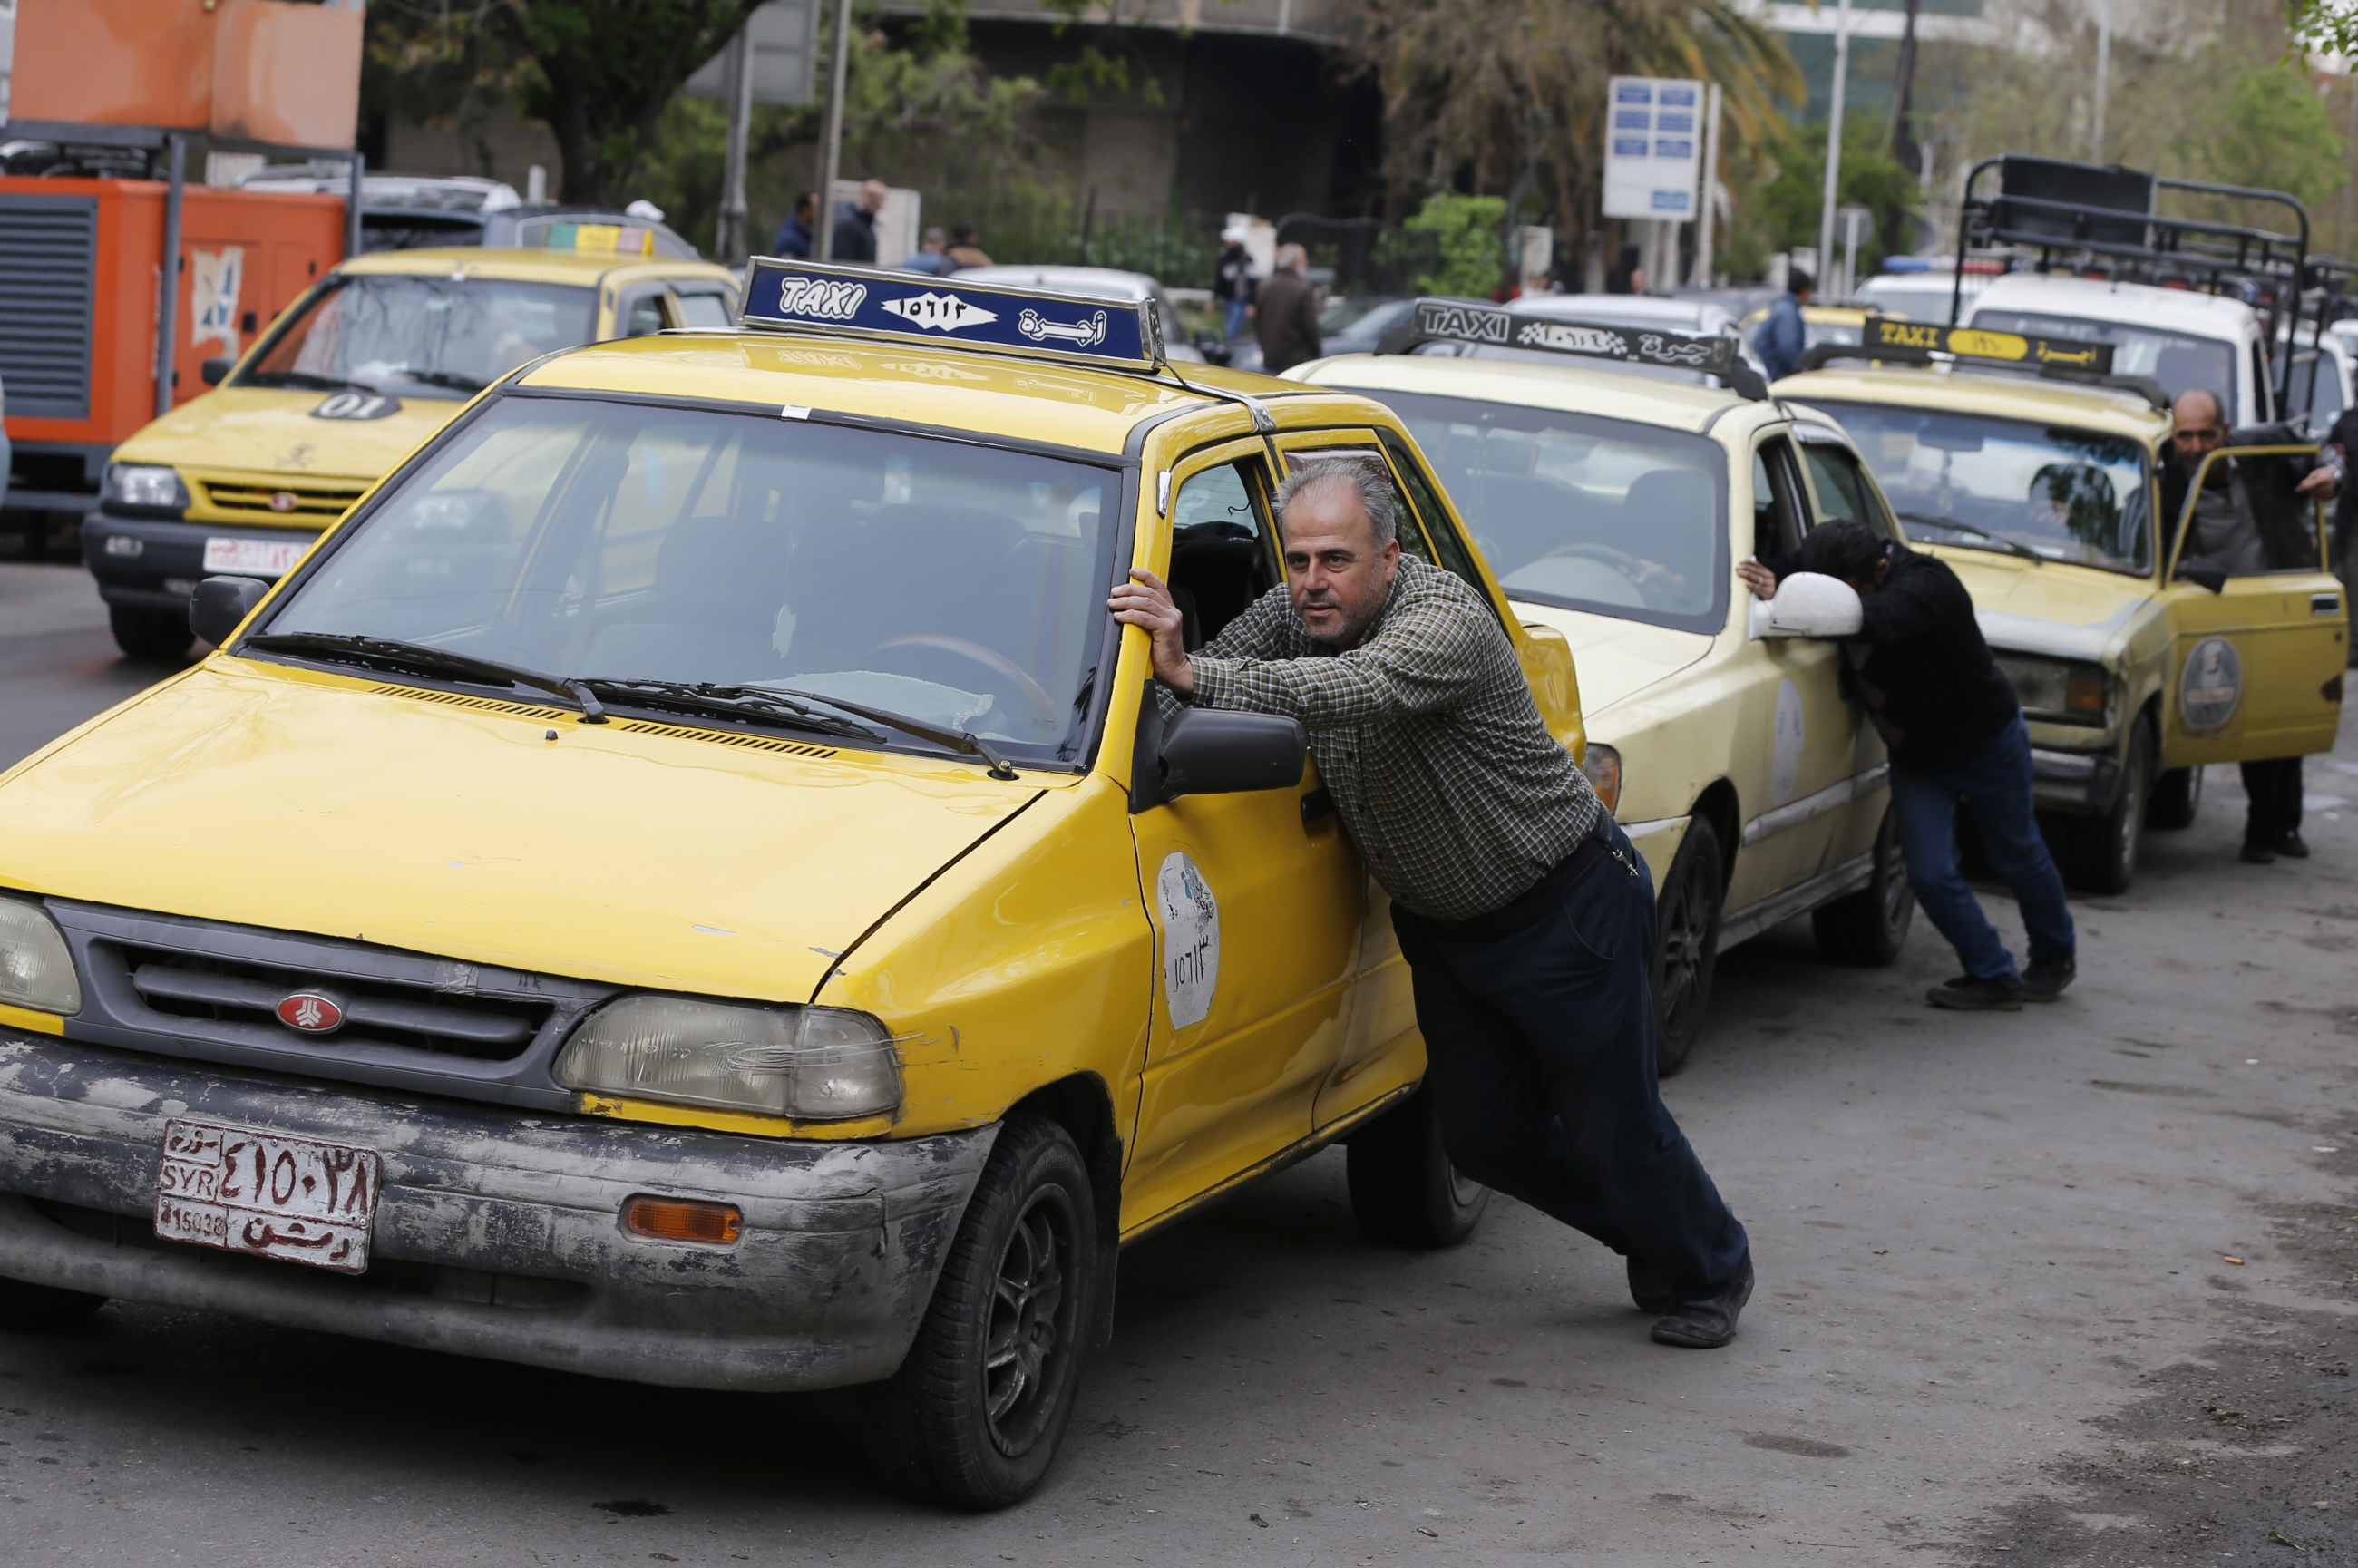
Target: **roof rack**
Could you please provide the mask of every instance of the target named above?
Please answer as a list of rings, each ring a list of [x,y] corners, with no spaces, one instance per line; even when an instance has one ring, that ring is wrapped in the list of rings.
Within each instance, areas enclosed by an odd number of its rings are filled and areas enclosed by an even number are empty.
[[[2170,406],[2166,393],[2152,378],[2113,374],[2114,344],[1943,326],[1870,313],[1862,328],[1862,341],[1856,344],[1821,343],[1805,350],[1794,367],[1797,374],[1841,360],[1920,364],[1960,362],[1975,369],[1992,368],[2035,373],[2042,378],[2108,387],[2135,394],[2159,409]]]
[[[2268,340],[2301,316],[2303,291],[2310,286],[2309,220],[2304,204],[2288,192],[2175,178],[2115,166],[2008,154],[1981,160],[1969,172],[1960,210],[1960,254],[2010,247],[2036,252],[2035,270],[2097,271],[2119,280],[2174,287],[2239,298],[2264,314]],[[2223,200],[2282,208],[2293,221],[2289,232],[2209,218],[2169,217],[2154,211],[2156,197],[2169,189]],[[1962,308],[1962,266],[1952,291],[1951,324],[1956,323]],[[1984,174],[1998,170],[1997,194],[1976,193]],[[2290,362],[2287,360],[2279,400],[2290,395]]]
[[[1703,337],[1628,326],[1588,323],[1522,314],[1480,303],[1447,298],[1420,297],[1408,319],[1384,334],[1375,351],[1381,354],[1407,353],[1426,342],[1442,341],[1533,351],[1656,367],[1697,371],[1716,376],[1739,395],[1755,401],[1768,398],[1767,384],[1741,357],[1741,341],[1731,334]]]
[[[757,256],[750,263],[741,319],[747,327],[978,349],[1151,373],[1167,366],[1160,312],[1152,297],[1130,301],[862,267]]]

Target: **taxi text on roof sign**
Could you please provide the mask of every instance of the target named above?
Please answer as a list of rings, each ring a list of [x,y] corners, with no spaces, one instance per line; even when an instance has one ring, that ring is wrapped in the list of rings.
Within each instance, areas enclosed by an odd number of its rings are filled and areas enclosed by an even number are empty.
[[[1537,318],[1487,306],[1447,299],[1422,298],[1416,302],[1412,321],[1386,334],[1379,351],[1405,352],[1422,342],[1438,341],[1538,351],[1701,372],[1720,377],[1742,395],[1755,398],[1766,394],[1741,356],[1739,341],[1732,335],[1700,337],[1659,330]]]
[[[756,257],[750,268],[742,319],[748,326],[821,330],[849,335],[961,344],[1092,362],[1122,369],[1151,370],[1164,362],[1162,324],[1152,299],[1130,301],[956,281],[925,275]]]
[[[2111,373],[2115,346],[2089,341],[2043,338],[1967,328],[1954,328],[1871,315],[1865,323],[1864,348],[1892,351],[1892,357],[1923,359],[1937,351],[1963,358],[2014,363],[2059,366],[2102,374]]]
[[[618,254],[653,257],[654,254],[654,237],[653,232],[643,227],[587,222],[561,222],[549,225],[546,231],[545,248],[590,252],[611,252]]]

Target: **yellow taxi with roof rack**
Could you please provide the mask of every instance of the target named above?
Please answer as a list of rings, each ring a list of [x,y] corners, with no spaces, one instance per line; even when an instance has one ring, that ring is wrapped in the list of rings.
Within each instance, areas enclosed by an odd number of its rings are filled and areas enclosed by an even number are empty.
[[[1590,781],[1652,869],[1660,910],[1653,979],[1660,1072],[1678,1071],[1701,1034],[1719,952],[1782,922],[1809,914],[1821,948],[1842,962],[1888,965],[1901,951],[1915,909],[1889,817],[1885,745],[1838,683],[1837,648],[1761,619],[1734,574],[1742,559],[1795,549],[1819,522],[1850,518],[1895,537],[1890,512],[1852,441],[1830,420],[1769,399],[1735,335],[1693,336],[1558,317],[1574,304],[1555,299],[1550,315],[1426,299],[1374,352],[1295,366],[1291,376],[1379,398],[1400,415],[1430,457],[1520,618],[1568,638],[1580,674]]]
[[[1353,1147],[1354,1200],[1369,1227],[1440,1244],[1464,1238],[1481,1206],[1437,1152],[1405,964],[1290,718],[1206,711],[1159,723],[1145,634],[1111,620],[1107,594],[1134,567],[1164,576],[1205,638],[1282,579],[1271,499],[1288,463],[1346,453],[1389,473],[1404,494],[1403,546],[1466,577],[1501,616],[1553,734],[1578,750],[1577,694],[1564,642],[1510,611],[1399,418],[1355,394],[1167,363],[1155,305],[765,259],[752,268],[743,330],[645,336],[540,359],[481,394],[272,585],[229,574],[199,584],[191,618],[218,652],[0,776],[0,1325],[71,1321],[111,1295],[650,1383],[755,1390],[860,1386],[870,1457],[894,1486],[967,1507],[1006,1504],[1038,1484],[1070,1415],[1082,1353],[1109,1331],[1116,1248],[1340,1138],[1377,1132]]]
[[[541,247],[413,249],[360,256],[332,269],[234,361],[216,358],[202,367],[211,392],[161,416],[116,449],[103,482],[100,507],[82,526],[84,560],[97,580],[118,645],[135,658],[176,659],[189,649],[188,604],[199,580],[226,573],[275,581],[327,525],[490,383],[534,358],[585,343],[685,327],[724,328],[734,322],[735,279],[724,267],[662,254],[645,225],[568,222],[543,225]]]

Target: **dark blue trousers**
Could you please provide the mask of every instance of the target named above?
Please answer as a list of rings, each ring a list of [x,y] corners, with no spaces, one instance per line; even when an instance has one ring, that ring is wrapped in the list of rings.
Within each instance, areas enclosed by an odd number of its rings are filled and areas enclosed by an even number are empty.
[[[1649,978],[1655,938],[1654,898],[1642,860],[1609,819],[1600,830],[1627,860],[1605,858],[1545,915],[1521,930],[1484,941],[1394,904],[1394,925],[1412,972],[1416,1010],[1430,1059],[1427,1077],[1449,1158],[1465,1175],[1522,1201],[1621,1252],[1640,1257],[1684,1297],[1704,1298],[1732,1283],[1748,1253],[1748,1239],[1658,1095],[1655,1019]]]

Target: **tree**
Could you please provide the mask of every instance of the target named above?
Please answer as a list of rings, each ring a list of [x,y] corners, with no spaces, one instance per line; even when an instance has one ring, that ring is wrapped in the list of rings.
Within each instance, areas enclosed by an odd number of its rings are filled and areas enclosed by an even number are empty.
[[[2349,180],[2342,141],[2334,134],[2319,96],[2305,81],[2279,63],[2252,66],[2236,77],[2220,133],[2198,145],[2196,160],[2220,182],[2286,190],[2315,210]]]
[[[1488,298],[1499,283],[1506,257],[1499,229],[1508,206],[1502,197],[1464,196],[1444,192],[1428,197],[1418,212],[1402,222],[1402,229],[1411,233],[1433,235],[1435,253],[1433,269],[1412,279],[1414,293]]]
[[[1769,253],[1817,243],[1822,214],[1827,128],[1822,120],[1800,132],[1789,133],[1775,149],[1776,173],[1746,206],[1729,245],[1731,274],[1743,276],[1756,271]],[[1876,217],[1860,237],[1859,276],[1870,276],[1881,266],[1885,234],[1897,232],[1916,211],[1919,196],[1917,177],[1900,167],[1891,153],[1886,124],[1868,115],[1846,116],[1838,192],[1839,202],[1866,207]],[[1821,258],[1821,274],[1831,273],[1830,260]],[[1834,238],[1838,255],[1844,239],[1838,226]]]
[[[1719,83],[1725,95],[1727,144],[1737,156],[1770,138],[1783,122],[1778,100],[1800,98],[1802,81],[1780,41],[1737,0],[1368,0],[1359,59],[1375,76],[1386,103],[1384,169],[1395,211],[1408,211],[1427,194],[1454,189],[1534,201],[1570,239],[1585,238],[1600,203],[1607,77],[1617,74],[1705,78]]]

